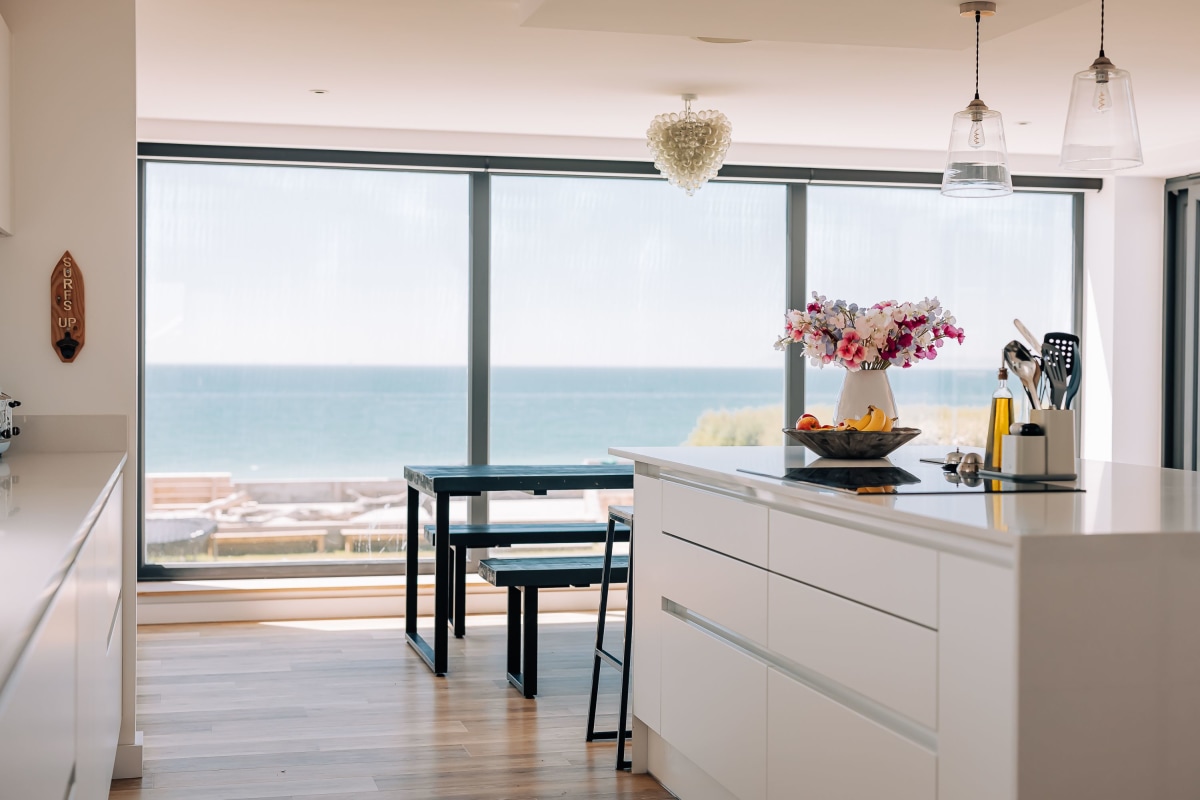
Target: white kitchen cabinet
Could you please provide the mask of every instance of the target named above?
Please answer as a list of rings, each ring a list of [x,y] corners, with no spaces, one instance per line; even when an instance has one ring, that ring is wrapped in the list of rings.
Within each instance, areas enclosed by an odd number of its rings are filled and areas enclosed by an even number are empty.
[[[937,675],[938,641],[936,632],[908,621],[777,575],[770,575],[769,650],[783,658],[799,664],[908,717],[931,729],[937,727]]]
[[[767,669],[764,664],[709,633],[668,614],[664,616],[662,627],[662,670],[664,676],[671,676],[661,684],[661,733],[682,755],[701,768],[739,800],[763,800],[766,796],[767,696]]]
[[[119,479],[77,558],[78,634],[76,657],[78,666],[77,765],[77,796],[82,800],[106,798],[112,776],[120,724],[121,694],[122,635],[120,622],[121,484]]]
[[[767,643],[767,574],[765,570],[670,536],[664,536],[659,553],[671,567],[661,576],[663,597],[709,620],[759,644]]]
[[[76,577],[73,570],[61,584],[39,627],[18,661],[16,668],[0,693],[0,797],[24,800],[63,800],[70,796],[75,775],[76,669],[75,657],[77,636],[76,596]]]
[[[21,478],[23,513],[0,520],[0,555],[9,557],[0,566],[12,567],[0,589],[9,592],[11,611],[20,606],[25,612],[1,641],[0,663],[0,798],[16,800],[105,800],[109,795],[121,723],[123,650],[121,578],[122,562],[122,479],[118,472],[124,462],[121,454],[96,454],[72,463],[67,456],[23,454],[10,460],[12,472]],[[79,491],[89,485],[104,489],[99,495]],[[16,585],[31,591],[13,593]]]
[[[938,591],[938,554],[935,550],[893,540],[815,518],[770,509],[770,570],[932,628],[937,628]]]
[[[763,567],[767,567],[768,539],[767,528],[768,516],[766,507],[744,502],[740,499],[671,482],[664,482],[663,487],[663,506],[662,517],[663,531],[746,562]]]
[[[937,757],[929,750],[907,740],[772,668],[768,670],[767,796],[769,800],[795,800],[802,797],[823,800],[934,800],[937,796]]]

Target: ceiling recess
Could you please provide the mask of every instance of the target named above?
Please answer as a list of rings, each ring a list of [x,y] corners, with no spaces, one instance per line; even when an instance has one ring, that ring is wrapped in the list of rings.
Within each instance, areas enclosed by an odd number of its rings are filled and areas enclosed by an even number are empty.
[[[967,49],[955,16],[946,14],[948,3],[944,0],[856,0],[852,3],[806,0],[784,3],[773,0],[658,0],[649,4],[646,0],[525,0],[519,4],[518,21],[524,27],[606,32],[684,36],[704,41],[755,40],[947,50]],[[1005,35],[1079,6],[1081,0],[1006,0],[1004,14],[990,21],[984,40]]]

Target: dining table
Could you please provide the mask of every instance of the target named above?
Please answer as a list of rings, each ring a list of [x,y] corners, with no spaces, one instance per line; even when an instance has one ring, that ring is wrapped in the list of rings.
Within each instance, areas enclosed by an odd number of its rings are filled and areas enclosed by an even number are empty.
[[[448,673],[448,661],[451,591],[451,569],[449,507],[452,498],[481,496],[484,492],[519,491],[542,497],[552,491],[616,489],[632,489],[634,466],[628,463],[547,465],[490,465],[405,466],[404,476],[408,486],[407,502],[405,635],[408,643],[438,677]],[[436,533],[434,549],[434,621],[432,646],[418,631],[418,583],[420,535],[419,513],[422,493],[434,498]]]

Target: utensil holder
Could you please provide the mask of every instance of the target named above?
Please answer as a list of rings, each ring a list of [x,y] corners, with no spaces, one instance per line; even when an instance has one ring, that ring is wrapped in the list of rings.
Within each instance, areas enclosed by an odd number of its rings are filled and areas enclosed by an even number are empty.
[[[1048,473],[1047,467],[1046,450],[1047,440],[1045,436],[1028,436],[1004,435],[1002,441],[1001,472],[1014,475],[1039,475]]]
[[[1060,475],[1076,475],[1075,415],[1073,410],[1051,409],[1035,409],[1030,411],[1030,421],[1041,426],[1044,431],[1046,458],[1046,473]]]

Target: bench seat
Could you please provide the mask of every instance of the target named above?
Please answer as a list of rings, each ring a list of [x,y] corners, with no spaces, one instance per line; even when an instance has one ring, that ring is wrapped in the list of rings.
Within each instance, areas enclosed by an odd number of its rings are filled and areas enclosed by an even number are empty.
[[[603,556],[582,556],[574,557],[498,558],[485,560],[480,563],[479,574],[490,583],[499,587],[531,587],[542,588],[575,586],[580,587],[598,583],[602,580]],[[616,554],[613,558],[612,582],[625,583],[628,557]]]
[[[468,548],[510,547],[516,545],[549,545],[599,543],[606,539],[607,522],[551,522],[546,523],[509,523],[455,524],[449,525],[449,546],[452,551],[451,568],[449,617],[456,639],[465,636],[466,561]],[[424,525],[424,538],[429,545],[436,546],[436,524]],[[615,541],[629,542],[630,531],[628,525],[616,525]]]
[[[260,529],[245,531],[218,531],[209,537],[209,552],[214,559],[218,557],[220,543],[251,545],[270,545],[302,542],[311,543],[319,554],[325,552],[326,534],[325,530]]]
[[[601,582],[603,575],[603,556],[584,556],[580,557],[495,558],[480,562],[479,574],[491,584],[508,589],[507,623],[507,675],[509,682],[527,698],[535,697],[537,688],[537,642],[538,588],[587,586]],[[621,583],[627,580],[629,556],[613,556],[611,582]],[[524,629],[522,633],[522,595],[524,600]]]

